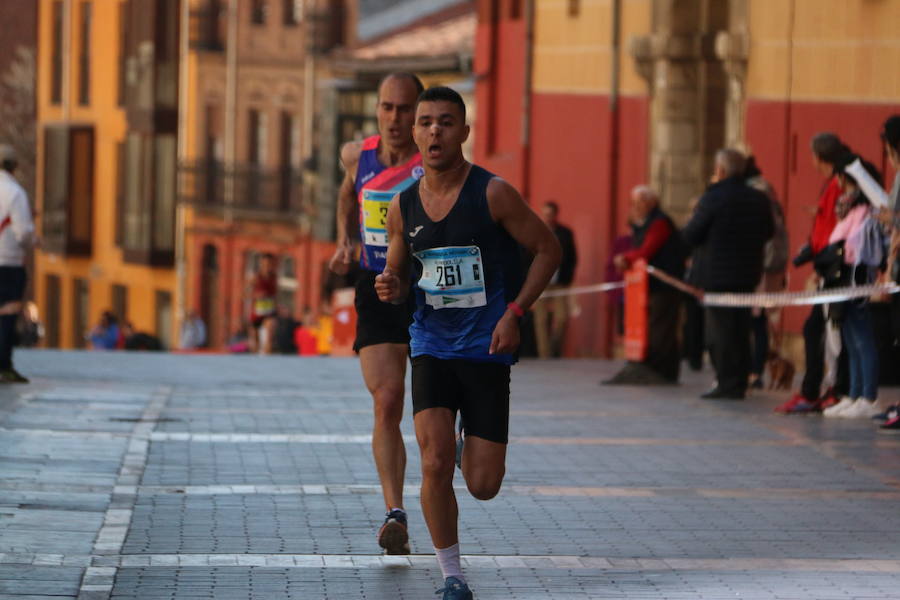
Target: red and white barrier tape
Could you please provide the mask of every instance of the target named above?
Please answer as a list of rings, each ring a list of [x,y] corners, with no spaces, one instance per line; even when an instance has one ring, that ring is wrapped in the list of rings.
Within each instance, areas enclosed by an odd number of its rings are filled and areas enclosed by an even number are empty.
[[[820,290],[794,292],[760,293],[705,292],[651,266],[647,266],[648,274],[683,292],[696,297],[705,306],[770,308],[788,306],[797,306],[827,304],[868,297],[900,293],[900,284],[880,284],[861,286],[850,286]],[[625,287],[625,282],[608,282],[600,284],[545,291],[540,298],[545,298],[611,291]]]

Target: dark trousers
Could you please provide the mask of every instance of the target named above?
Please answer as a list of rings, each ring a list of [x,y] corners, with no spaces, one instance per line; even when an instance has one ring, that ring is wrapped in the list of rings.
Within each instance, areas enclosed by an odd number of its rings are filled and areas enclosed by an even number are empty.
[[[13,368],[12,359],[12,354],[13,348],[16,343],[16,332],[15,330],[17,315],[2,315],[0,318],[0,370],[5,370]]]
[[[744,394],[747,387],[750,364],[750,353],[751,310],[747,308],[708,307],[705,314],[706,340],[708,349],[717,377],[717,387],[721,392]]]
[[[803,332],[805,348],[805,371],[801,386],[801,393],[804,398],[813,401],[820,397],[825,363],[825,329],[828,325],[823,306],[813,306],[808,317],[804,323]],[[838,395],[845,395],[849,390],[849,369],[846,349],[842,348],[838,361],[837,370],[834,386],[834,393]]]
[[[680,308],[682,300],[682,293],[674,288],[665,287],[661,289],[651,289],[649,295],[648,320],[648,348],[647,357],[644,363],[665,378],[673,382],[678,380],[681,356],[678,339],[678,327],[680,319]]]
[[[760,310],[760,314],[751,318],[751,323],[753,346],[752,365],[750,371],[751,373],[761,377],[768,357],[769,345],[768,318],[764,310]]]
[[[693,369],[698,370],[702,368],[705,345],[704,323],[705,315],[705,310],[693,296],[685,296],[683,300],[685,308],[685,317],[682,336],[683,340],[683,354]]]

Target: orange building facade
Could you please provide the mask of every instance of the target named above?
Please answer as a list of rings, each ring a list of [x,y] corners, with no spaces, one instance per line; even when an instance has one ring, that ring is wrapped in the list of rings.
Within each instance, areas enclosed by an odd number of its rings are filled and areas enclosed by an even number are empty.
[[[85,347],[85,334],[106,309],[133,323],[135,329],[156,335],[167,347],[175,341],[176,278],[174,269],[175,231],[175,125],[176,119],[178,6],[135,1],[39,0],[37,90],[37,224],[44,246],[36,252],[34,274],[35,299],[46,327],[45,346],[62,348]],[[144,63],[134,62],[141,43]]]

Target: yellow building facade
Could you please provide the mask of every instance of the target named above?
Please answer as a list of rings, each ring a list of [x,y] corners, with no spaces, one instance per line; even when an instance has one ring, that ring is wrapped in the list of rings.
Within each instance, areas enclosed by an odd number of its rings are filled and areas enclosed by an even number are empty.
[[[141,65],[125,56],[132,24],[142,20],[141,5],[124,0],[40,0],[38,35],[37,90],[38,165],[37,174],[37,227],[43,239],[43,247],[36,252],[34,273],[35,295],[46,329],[45,346],[65,348],[85,347],[85,334],[105,310],[111,310],[121,320],[131,321],[135,329],[158,337],[167,346],[175,340],[174,317],[176,286],[173,244],[165,241],[162,246],[172,246],[171,258],[165,251],[155,259],[128,252],[127,232],[133,232],[142,212],[127,209],[129,187],[137,198],[140,186],[152,186],[156,213],[148,226],[169,229],[174,226],[174,207],[170,226],[167,194],[174,193],[174,145],[171,159],[164,155],[167,149],[161,145],[154,160],[141,165],[154,170],[155,177],[141,176],[126,168],[124,147],[128,131],[129,77],[134,85],[141,84]],[[177,89],[177,80],[167,83]],[[171,183],[165,173],[172,171]]]

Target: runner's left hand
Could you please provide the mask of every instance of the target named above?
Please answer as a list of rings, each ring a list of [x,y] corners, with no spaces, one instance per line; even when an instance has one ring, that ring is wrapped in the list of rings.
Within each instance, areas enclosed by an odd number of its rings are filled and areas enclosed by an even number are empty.
[[[509,354],[515,352],[519,345],[520,341],[520,336],[518,318],[508,310],[494,328],[489,353],[492,354]]]

